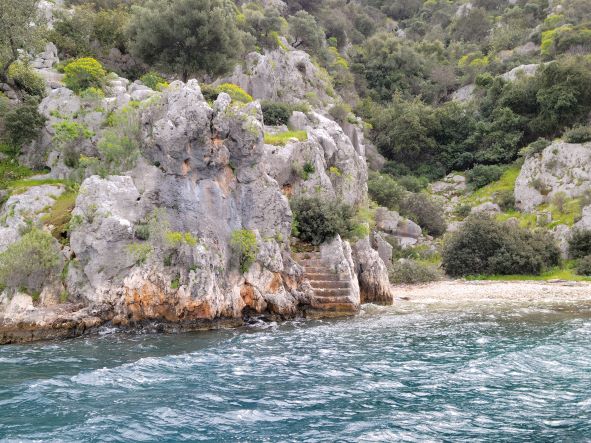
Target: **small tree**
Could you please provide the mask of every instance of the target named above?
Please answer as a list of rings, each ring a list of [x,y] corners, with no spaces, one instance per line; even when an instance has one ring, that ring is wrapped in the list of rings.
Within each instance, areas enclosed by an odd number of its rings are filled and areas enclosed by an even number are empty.
[[[180,74],[184,82],[192,74],[205,74],[218,75],[229,70],[242,50],[242,37],[237,27],[235,5],[229,0],[150,0],[141,6],[134,6],[129,31],[132,53],[147,63],[169,72]]]
[[[324,33],[314,17],[306,11],[298,11],[295,15],[290,17],[288,21],[290,33],[293,38],[292,45],[296,48],[303,46],[316,54],[322,47],[324,43],[325,37]]]
[[[233,232],[231,238],[231,246],[238,259],[241,273],[246,273],[254,263],[258,252],[258,248],[256,236],[254,232],[250,230],[242,229]]]

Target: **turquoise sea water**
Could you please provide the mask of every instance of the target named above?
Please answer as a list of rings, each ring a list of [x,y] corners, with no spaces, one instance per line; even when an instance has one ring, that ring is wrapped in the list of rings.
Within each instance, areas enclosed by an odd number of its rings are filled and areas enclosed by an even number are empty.
[[[591,441],[591,317],[589,311],[519,310],[495,314],[483,312],[430,312],[401,314],[381,309],[354,319],[303,323],[265,324],[236,330],[176,335],[117,334],[105,329],[102,336],[59,342],[0,347],[0,434],[2,440],[33,441],[424,441]]]

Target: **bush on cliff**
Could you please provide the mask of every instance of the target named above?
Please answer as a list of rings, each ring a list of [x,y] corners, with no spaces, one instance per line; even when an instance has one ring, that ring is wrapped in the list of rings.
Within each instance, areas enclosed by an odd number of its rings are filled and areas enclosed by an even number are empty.
[[[19,151],[23,144],[27,143],[35,139],[38,135],[46,120],[38,111],[38,104],[36,100],[27,99],[24,104],[15,107],[6,113],[3,118],[5,136],[8,142]]]
[[[7,247],[4,252],[0,253],[0,286],[16,290],[25,289],[31,294],[40,292],[45,285],[58,278],[63,265],[63,259],[57,241],[48,233],[35,228]]]
[[[68,64],[64,69],[65,76],[63,81],[67,87],[77,93],[92,87],[98,88],[102,88],[103,81],[107,73],[99,61],[89,57],[85,57],[76,60]]]
[[[447,228],[442,207],[426,195],[419,193],[408,193],[402,201],[400,205],[400,211],[402,215],[411,219],[421,226],[421,228],[426,229],[429,234],[433,236],[438,236],[443,234]]]
[[[469,218],[458,231],[450,235],[445,242],[442,255],[442,266],[448,274],[455,277],[470,275],[490,275],[533,274],[538,275],[546,269],[559,264],[560,258],[560,251],[555,243],[548,234],[540,231],[533,232],[510,223],[502,223],[487,215],[481,214]]]
[[[237,230],[232,233],[231,240],[231,246],[238,260],[241,273],[246,273],[254,263],[258,252],[258,248],[256,236],[254,232],[250,230],[243,229],[241,230]]]
[[[316,197],[299,197],[291,201],[291,207],[294,214],[294,234],[303,241],[318,245],[333,238],[338,234],[342,236],[346,236],[350,234],[354,228],[352,220],[355,214],[353,209],[349,206],[333,200],[327,200]]]

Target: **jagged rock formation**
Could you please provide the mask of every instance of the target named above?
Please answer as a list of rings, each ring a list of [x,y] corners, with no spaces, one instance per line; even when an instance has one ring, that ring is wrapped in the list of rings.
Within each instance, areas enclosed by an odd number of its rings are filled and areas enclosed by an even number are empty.
[[[591,162],[589,162],[589,156],[591,152],[591,143],[579,144],[572,144],[559,141],[553,143],[541,152],[527,158],[515,183],[515,198],[518,208],[525,211],[530,211],[540,204],[550,201],[556,194],[561,193],[568,197],[578,197],[591,190]]]
[[[279,101],[288,103],[301,102],[312,102],[315,106],[333,102],[334,92],[327,74],[319,67],[312,63],[310,56],[304,51],[290,49],[287,42],[283,40],[280,48],[261,54],[257,52],[253,52],[247,55],[244,66],[237,66],[231,76],[221,79],[217,83],[227,82],[236,84],[257,99]]]
[[[197,81],[174,82],[160,94],[138,83],[131,84],[123,78],[111,78],[106,97],[90,104],[63,87],[52,89],[39,107],[48,120],[39,140],[26,149],[21,159],[31,165],[51,167],[50,178],[69,178],[74,171],[53,141],[56,123],[65,119],[85,126],[93,134],[76,145],[77,153],[90,157],[98,156],[97,143],[105,130],[106,113],[121,110],[133,100],[139,103],[141,156],[133,168],[119,175],[87,176],[81,184],[72,217],[69,246],[62,248],[68,264],[63,285],[44,289],[40,302],[33,303],[31,295],[3,293],[0,305],[0,342],[73,336],[108,322],[122,327],[157,322],[164,328],[190,329],[240,323],[243,317],[262,315],[274,318],[288,318],[304,314],[342,315],[356,312],[361,301],[392,303],[385,265],[368,241],[353,248],[340,238],[321,246],[320,259],[338,278],[334,286],[347,282],[347,292],[345,299],[319,301],[316,291],[324,288],[311,286],[301,266],[292,257],[289,244],[292,216],[287,197],[317,193],[357,205],[367,203],[367,170],[362,139],[353,142],[338,124],[314,111],[298,117],[309,140],[289,142],[284,148],[263,144],[263,122],[259,103],[235,103],[223,92],[211,107],[204,99]],[[39,219],[63,191],[62,185],[32,186],[26,192],[12,196],[1,211],[8,213],[1,234],[4,247],[18,238],[19,214],[32,210]],[[255,233],[257,254],[246,272],[241,272],[236,252],[231,245],[231,235],[241,229]],[[297,172],[308,161],[315,171],[304,176]],[[68,304],[57,303],[64,290],[68,297]]]

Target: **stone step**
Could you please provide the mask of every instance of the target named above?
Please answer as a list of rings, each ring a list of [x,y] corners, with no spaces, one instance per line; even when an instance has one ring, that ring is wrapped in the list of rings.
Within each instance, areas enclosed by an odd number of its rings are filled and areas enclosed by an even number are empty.
[[[330,281],[337,282],[342,280],[338,274],[330,273],[315,273],[305,272],[304,276],[309,280],[312,282],[313,281]]]
[[[314,292],[316,296],[339,296],[348,297],[350,294],[350,290],[349,288],[341,289],[322,289],[314,288],[314,286],[313,285]]]
[[[321,256],[319,252],[304,252],[302,253],[298,253],[294,254],[294,257],[297,261],[309,259],[320,259]]]
[[[311,307],[315,309],[321,309],[327,311],[334,311],[352,313],[357,312],[358,308],[353,303],[337,302],[333,302],[319,303],[312,299]]]
[[[320,274],[339,275],[327,268],[316,267],[310,268],[306,268],[305,266],[304,271],[307,274]]]
[[[314,266],[322,267],[326,267],[326,265],[323,260],[319,259],[304,259],[299,261],[299,264],[304,267],[316,267]]]
[[[330,281],[314,280],[310,280],[311,286],[316,289],[350,289],[350,281]]]
[[[324,295],[320,296],[316,294],[313,298],[313,303],[317,304],[336,303],[340,303],[351,304],[350,300],[349,300],[348,296],[341,296],[343,295],[336,296],[332,296]]]

